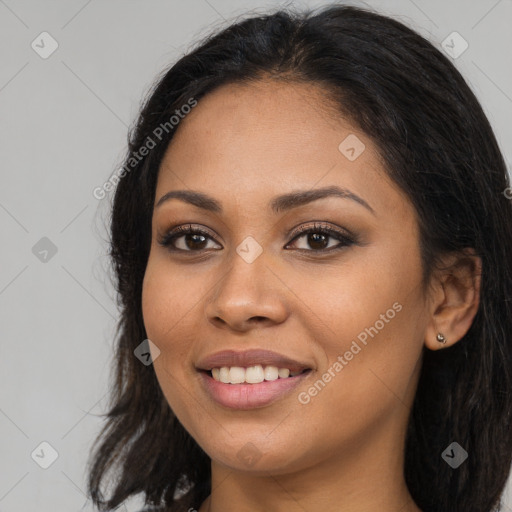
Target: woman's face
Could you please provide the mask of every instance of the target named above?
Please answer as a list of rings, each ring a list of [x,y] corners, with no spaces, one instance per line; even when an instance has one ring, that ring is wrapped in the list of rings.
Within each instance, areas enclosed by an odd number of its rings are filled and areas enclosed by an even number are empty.
[[[383,460],[384,454],[401,453],[407,420],[416,387],[428,315],[422,287],[418,227],[413,205],[387,177],[372,141],[348,121],[334,118],[322,91],[311,85],[270,82],[224,86],[203,98],[181,122],[159,170],[152,227],[152,244],[143,286],[143,315],[148,337],[157,347],[153,366],[166,399],[184,427],[215,462],[236,470],[288,473],[324,462]],[[256,355],[256,359],[219,359],[210,365],[205,359],[221,351],[241,352],[255,349],[275,352],[278,357],[290,359],[309,371],[291,378],[271,367],[293,367],[293,363]],[[166,247],[159,243],[173,228],[191,226],[207,233],[177,234]],[[222,366],[255,367],[246,372],[239,369],[219,371],[221,376],[234,382],[220,383],[204,370]],[[159,202],[168,192],[200,193],[208,201],[173,197]],[[244,377],[256,383],[236,383]],[[326,195],[337,189],[345,193]]]

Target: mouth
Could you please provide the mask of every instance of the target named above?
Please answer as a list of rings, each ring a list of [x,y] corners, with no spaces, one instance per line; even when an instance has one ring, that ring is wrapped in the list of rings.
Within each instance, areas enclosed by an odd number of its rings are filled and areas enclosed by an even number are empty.
[[[215,353],[199,360],[196,364],[197,370],[207,370],[211,371],[225,367],[232,368],[240,368],[247,369],[251,367],[250,373],[259,372],[259,369],[255,370],[253,369],[260,365],[264,370],[267,367],[275,367],[279,370],[288,370],[292,375],[297,374],[312,366],[308,363],[298,361],[288,356],[277,353],[269,350],[257,349],[250,349],[244,351],[226,350]]]
[[[255,385],[264,382],[271,382],[280,379],[290,379],[302,374],[310,372],[311,368],[305,368],[301,370],[297,370],[293,371],[288,368],[280,368],[270,365],[256,365],[245,368],[234,366],[230,367],[226,366],[213,368],[210,370],[199,370],[218,382],[235,385],[242,384],[251,384]]]
[[[259,382],[249,382],[245,380],[238,382],[224,382],[214,376],[217,370],[224,375],[227,369],[230,375],[233,368],[223,367],[210,370],[198,370],[203,388],[209,398],[222,407],[233,410],[250,410],[268,406],[290,395],[292,391],[313,373],[313,369],[307,368],[294,375],[279,376],[279,369],[277,377],[269,380],[264,379]],[[238,379],[235,368],[235,380],[241,380],[241,374]],[[275,377],[274,373],[268,377]]]
[[[302,361],[298,361],[288,356],[268,350],[258,349],[250,349],[244,351],[226,350],[215,353],[199,360],[195,366],[200,378],[203,389],[209,398],[225,408],[244,410],[263,407],[283,398],[315,371],[313,364]]]

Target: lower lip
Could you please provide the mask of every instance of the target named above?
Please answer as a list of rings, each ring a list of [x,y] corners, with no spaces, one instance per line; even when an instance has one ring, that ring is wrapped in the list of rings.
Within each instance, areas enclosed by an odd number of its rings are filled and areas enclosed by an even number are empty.
[[[292,391],[296,387],[311,373],[311,370],[293,377],[279,378],[273,381],[266,381],[256,384],[228,384],[217,381],[206,372],[200,370],[201,379],[209,396],[215,401],[221,405],[233,409],[246,410],[266,406],[276,401]]]

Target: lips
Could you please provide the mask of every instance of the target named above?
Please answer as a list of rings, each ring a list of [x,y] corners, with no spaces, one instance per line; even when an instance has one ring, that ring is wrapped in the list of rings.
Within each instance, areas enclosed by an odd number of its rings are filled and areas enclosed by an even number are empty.
[[[268,366],[275,366],[279,368],[287,368],[292,372],[301,372],[307,369],[311,369],[311,366],[307,363],[295,360],[286,356],[272,351],[260,349],[252,349],[244,351],[227,350],[218,352],[200,359],[196,365],[197,370],[209,371],[213,368],[228,367],[248,367],[257,365]]]

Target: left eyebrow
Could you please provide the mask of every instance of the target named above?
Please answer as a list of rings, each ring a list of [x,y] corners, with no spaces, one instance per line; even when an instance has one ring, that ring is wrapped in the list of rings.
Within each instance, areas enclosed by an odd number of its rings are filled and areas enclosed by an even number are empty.
[[[375,212],[371,206],[363,199],[349,190],[335,186],[331,186],[322,188],[295,192],[276,197],[272,200],[271,205],[272,210],[276,213],[280,211],[286,211],[309,203],[319,199],[333,196],[352,200],[363,206],[375,215]]]
[[[271,200],[270,205],[273,212],[277,214],[281,211],[287,211],[294,208],[305,205],[317,200],[333,196],[354,201],[361,205],[375,215],[373,208],[363,199],[349,190],[335,186],[330,186],[318,189],[306,190],[293,192],[276,197]],[[216,213],[222,213],[223,209],[221,203],[212,197],[199,191],[181,190],[168,192],[160,198],[156,204],[155,209],[160,207],[163,203],[173,198],[178,199],[191,204],[202,209]]]

